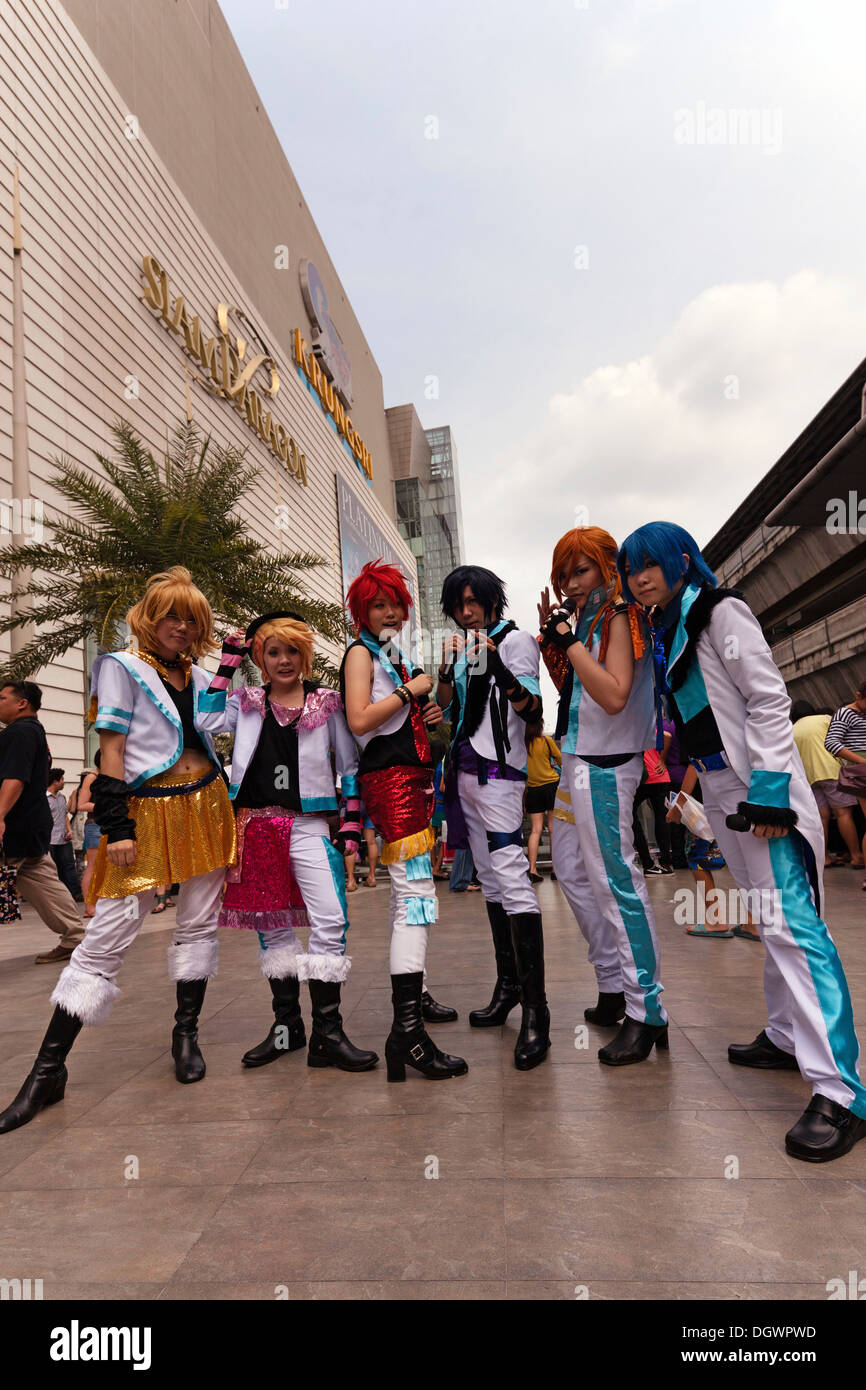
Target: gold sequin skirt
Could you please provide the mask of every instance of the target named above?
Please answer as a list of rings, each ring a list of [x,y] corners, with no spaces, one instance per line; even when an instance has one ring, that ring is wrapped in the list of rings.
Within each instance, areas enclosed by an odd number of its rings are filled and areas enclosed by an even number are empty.
[[[136,860],[129,866],[116,866],[107,857],[107,836],[101,837],[93,874],[87,896],[88,906],[100,898],[120,898],[160,885],[181,883],[219,868],[233,865],[236,860],[236,837],[235,818],[222,776],[218,776],[205,787],[186,794],[171,790],[202,779],[202,771],[180,772],[170,769],[143,784],[149,788],[165,787],[166,795],[138,797],[132,794],[129,799],[129,814],[136,822]]]

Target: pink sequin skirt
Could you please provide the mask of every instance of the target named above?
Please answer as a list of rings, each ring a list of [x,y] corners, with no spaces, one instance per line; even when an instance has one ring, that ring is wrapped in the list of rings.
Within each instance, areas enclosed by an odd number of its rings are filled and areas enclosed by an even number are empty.
[[[225,890],[218,926],[261,931],[309,926],[303,899],[290,867],[290,843],[294,813],[279,807],[242,808],[237,815],[238,864],[227,872]]]

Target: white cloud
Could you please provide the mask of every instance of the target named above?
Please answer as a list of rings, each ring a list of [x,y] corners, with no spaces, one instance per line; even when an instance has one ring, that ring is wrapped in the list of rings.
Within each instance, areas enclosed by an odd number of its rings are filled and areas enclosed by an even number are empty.
[[[496,476],[462,487],[469,561],[494,567],[508,581],[514,618],[521,626],[534,627],[537,592],[547,580],[553,543],[574,524],[575,507],[588,507],[589,521],[611,531],[619,542],[638,525],[652,519],[677,520],[705,544],[866,354],[866,283],[803,270],[784,281],[721,285],[706,289],[687,305],[671,328],[638,360],[599,366],[569,391],[549,398],[545,423],[508,458],[496,461]]]

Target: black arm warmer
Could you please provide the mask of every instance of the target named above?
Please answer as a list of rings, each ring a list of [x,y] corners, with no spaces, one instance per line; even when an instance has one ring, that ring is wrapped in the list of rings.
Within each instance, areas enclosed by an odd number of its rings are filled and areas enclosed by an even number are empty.
[[[112,778],[100,773],[95,779],[92,788],[92,798],[94,806],[94,818],[102,833],[106,834],[110,844],[125,839],[136,840],[135,820],[128,815],[128,799],[130,792],[128,784],[124,780]]]

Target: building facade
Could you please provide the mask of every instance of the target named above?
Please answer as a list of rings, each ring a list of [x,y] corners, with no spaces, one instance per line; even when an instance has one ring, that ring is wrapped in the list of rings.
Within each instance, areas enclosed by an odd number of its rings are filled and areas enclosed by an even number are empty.
[[[216,0],[20,0],[0,10],[0,326],[5,348],[0,374],[0,480],[10,520],[0,542],[31,538],[36,515],[48,534],[61,500],[52,483],[55,460],[62,455],[99,473],[95,452],[111,451],[110,426],[127,419],[150,450],[161,453],[176,423],[189,419],[217,441],[245,449],[261,466],[260,480],[242,508],[249,529],[273,551],[311,550],[327,561],[305,579],[314,598],[340,602],[352,576],[345,568],[384,551],[415,580],[415,560],[396,526],[389,439],[379,370]],[[79,645],[36,676],[44,691],[43,716],[54,758],[72,772],[84,762],[88,655]]]
[[[412,404],[389,408],[386,413],[390,435],[396,515],[399,528],[417,561],[419,613],[424,663],[428,665],[439,660],[439,639],[447,624],[441,612],[440,601],[443,580],[448,573],[463,561],[462,525],[456,455],[450,427],[425,431]]]
[[[862,362],[704,548],[704,552],[722,584],[741,590],[761,623],[792,698],[807,699],[817,708],[834,708],[851,700],[856,689],[866,689],[866,392],[866,361]]]

